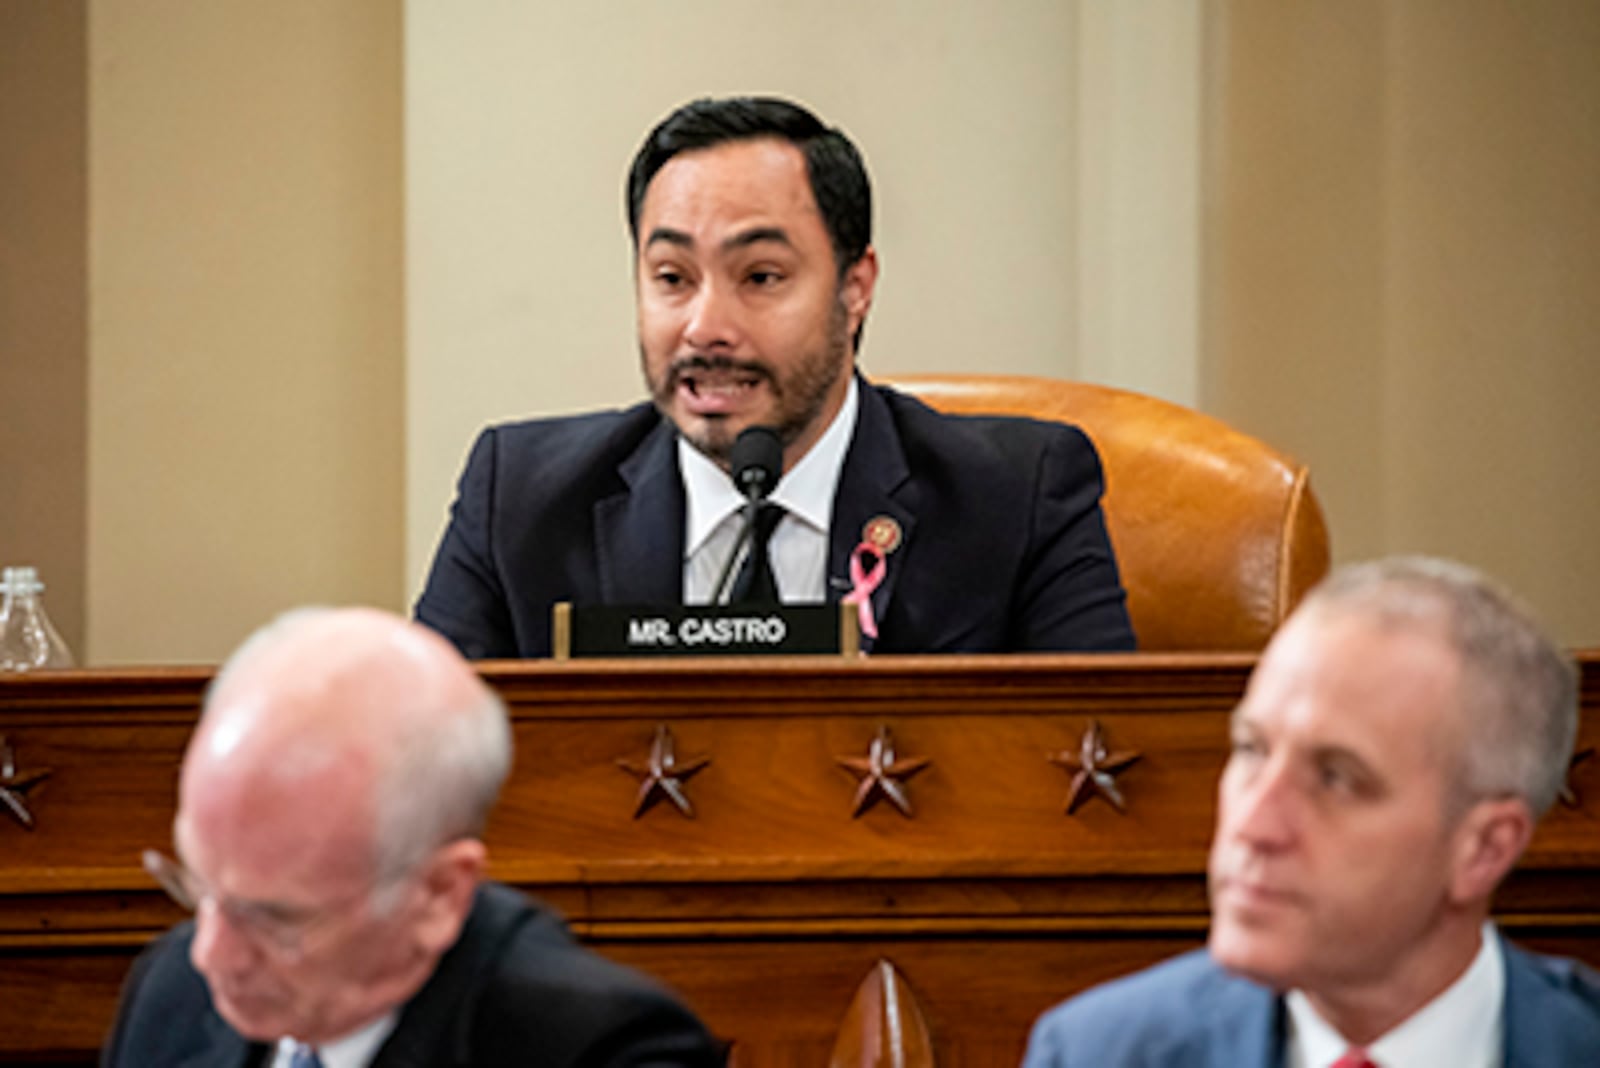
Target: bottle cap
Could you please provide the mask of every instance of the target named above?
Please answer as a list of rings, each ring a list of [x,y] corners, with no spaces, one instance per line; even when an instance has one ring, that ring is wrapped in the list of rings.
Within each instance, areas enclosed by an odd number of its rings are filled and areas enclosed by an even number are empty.
[[[9,592],[14,594],[41,593],[45,587],[38,579],[36,569],[31,566],[9,566],[4,568],[3,575],[0,579],[0,592]]]

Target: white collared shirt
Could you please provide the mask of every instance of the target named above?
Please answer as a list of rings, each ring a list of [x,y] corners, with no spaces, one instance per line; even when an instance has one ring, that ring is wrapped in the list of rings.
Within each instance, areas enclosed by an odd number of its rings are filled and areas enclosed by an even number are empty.
[[[1502,950],[1493,924],[1485,924],[1479,950],[1469,968],[1446,990],[1387,1033],[1365,1047],[1368,1057],[1383,1068],[1502,1068],[1505,975]],[[1290,1017],[1287,1068],[1329,1068],[1351,1045],[1319,1015],[1305,994],[1294,990],[1285,997]]]
[[[399,1013],[391,1012],[368,1025],[337,1040],[315,1047],[324,1068],[368,1068],[382,1045],[397,1025]],[[293,1054],[299,1043],[296,1039],[286,1037],[278,1041],[271,1068],[288,1068]]]
[[[858,383],[852,375],[844,403],[820,439],[778,483],[769,498],[787,510],[769,542],[773,571],[783,603],[820,603],[826,600],[826,569],[832,509],[842,467],[854,433],[858,408]],[[686,519],[683,585],[686,604],[707,604],[739,535],[743,499],[728,474],[679,436],[678,457],[686,495]]]

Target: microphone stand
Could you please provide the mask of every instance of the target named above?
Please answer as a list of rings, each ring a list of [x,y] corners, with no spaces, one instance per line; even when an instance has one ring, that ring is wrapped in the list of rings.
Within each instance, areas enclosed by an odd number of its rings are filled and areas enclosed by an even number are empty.
[[[734,570],[735,562],[740,559],[742,551],[750,541],[754,529],[758,505],[760,498],[751,496],[741,508],[745,516],[735,543],[722,568],[709,603],[714,606],[721,605]]]
[[[710,604],[714,606],[721,604],[734,568],[734,564],[750,540],[756,523],[759,503],[766,498],[782,475],[782,448],[777,432],[770,427],[750,426],[740,432],[730,452],[729,467],[735,485],[747,499],[742,508],[744,518],[736,543],[726,560],[713,592]]]

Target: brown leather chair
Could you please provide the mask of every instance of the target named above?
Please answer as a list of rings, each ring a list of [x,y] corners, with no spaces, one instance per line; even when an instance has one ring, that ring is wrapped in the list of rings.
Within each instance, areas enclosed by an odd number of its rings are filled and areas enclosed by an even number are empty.
[[[918,374],[876,379],[917,396],[937,410],[953,413],[1018,415],[1076,424],[1088,434],[1099,450],[1106,476],[1105,512],[1141,651],[1212,650],[1259,650],[1305,592],[1328,572],[1330,557],[1327,528],[1303,464],[1214,418],[1156,398],[1104,386],[1027,376]]]

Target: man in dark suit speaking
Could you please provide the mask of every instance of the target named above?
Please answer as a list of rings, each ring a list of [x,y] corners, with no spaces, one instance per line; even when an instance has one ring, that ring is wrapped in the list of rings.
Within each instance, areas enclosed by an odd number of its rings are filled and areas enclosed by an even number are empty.
[[[501,703],[448,644],[422,627],[372,610],[309,610],[284,617],[249,641],[218,674],[183,762],[174,832],[177,860],[147,852],[146,866],[196,917],[159,940],[134,964],[102,1063],[110,1068],[480,1068],[538,1065],[548,1068],[707,1068],[722,1061],[694,1016],[653,983],[576,945],[553,914],[506,887],[484,883],[485,847],[479,836],[511,762],[510,726]]]
[[[1488,918],[1491,895],[1518,859],[1565,780],[1577,723],[1576,671],[1515,602],[1475,573],[1440,561],[1402,559],[1344,569],[1311,594],[1270,643],[1232,720],[1232,754],[1222,775],[1210,868],[1213,919],[1208,948],[1094,990],[1045,1015],[1036,1026],[1024,1068],[1417,1068],[1535,1068],[1600,1064],[1600,977],[1574,961],[1534,956],[1505,941]]]
[[[1131,649],[1134,640],[1101,511],[1102,475],[1093,445],[1076,429],[1022,420],[947,417],[855,374],[855,359],[878,277],[868,177],[854,144],[801,107],[775,99],[700,100],[678,109],[651,132],[634,160],[626,190],[634,246],[639,341],[650,402],[625,410],[489,428],[474,445],[416,615],[474,658],[549,656],[552,604],[707,604],[739,537],[741,497],[728,475],[730,449],[743,429],[770,426],[782,443],[782,477],[769,498],[782,508],[762,535],[779,596],[787,604],[863,599],[864,647],[879,653]]]

